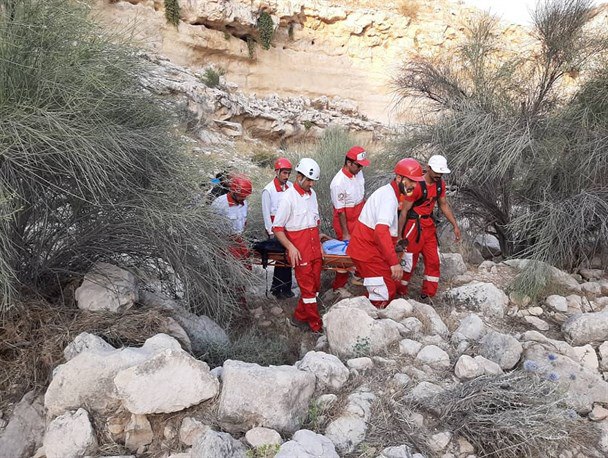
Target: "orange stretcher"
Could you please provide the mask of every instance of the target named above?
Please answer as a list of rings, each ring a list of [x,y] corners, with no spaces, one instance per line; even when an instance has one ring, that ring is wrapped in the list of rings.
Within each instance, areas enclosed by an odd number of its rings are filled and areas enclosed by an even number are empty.
[[[352,259],[346,255],[323,254],[323,270],[327,270],[354,271],[354,265]],[[290,267],[290,266],[285,253],[272,253],[268,253],[268,265],[276,267]],[[253,263],[263,265],[262,260],[258,252],[254,251]]]

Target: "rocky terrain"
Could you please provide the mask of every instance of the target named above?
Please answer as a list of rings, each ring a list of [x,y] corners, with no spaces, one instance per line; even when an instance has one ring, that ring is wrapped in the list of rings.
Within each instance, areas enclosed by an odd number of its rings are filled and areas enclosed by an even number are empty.
[[[608,452],[608,278],[602,269],[582,269],[577,278],[553,268],[553,292],[537,303],[505,293],[504,284],[524,267],[527,261],[484,262],[475,267],[465,264],[460,254],[443,253],[443,290],[432,306],[409,299],[396,299],[384,310],[376,310],[364,296],[347,298],[334,303],[325,295],[324,333],[317,337],[284,326],[295,304],[264,301],[250,312],[255,323],[271,332],[285,332],[302,341],[299,360],[292,365],[268,366],[229,360],[211,370],[207,362],[194,358],[191,352],[209,344],[227,345],[227,334],[210,319],[189,314],[175,302],[148,291],[129,273],[105,263],[89,274],[75,293],[79,309],[113,312],[118,317],[132,307],[153,306],[172,311],[174,317],[163,334],[152,335],[141,348],[115,348],[93,333],[81,333],[64,349],[64,362],[57,366],[44,396],[27,395],[14,408],[0,435],[0,456],[15,458],[33,456],[50,458],[123,456],[204,457],[336,457],[340,456],[473,458],[482,455],[490,437],[472,434],[463,416],[456,427],[444,405],[454,410],[486,389],[491,397],[496,440],[512,440],[513,428],[524,437],[527,429],[537,436],[529,451],[541,446],[560,457],[605,456]],[[517,418],[527,417],[528,425],[509,424],[509,411]],[[514,399],[500,410],[496,406],[510,392]],[[474,409],[489,407],[481,402]]]

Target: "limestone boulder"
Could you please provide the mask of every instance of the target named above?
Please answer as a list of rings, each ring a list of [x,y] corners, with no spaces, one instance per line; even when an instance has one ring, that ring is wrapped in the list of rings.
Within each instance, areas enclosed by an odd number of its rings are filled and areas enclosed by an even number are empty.
[[[284,443],[274,458],[292,458],[296,457],[301,458],[340,458],[336,452],[334,444],[326,437],[309,430],[299,430],[293,435],[291,440]]]
[[[459,325],[452,335],[451,339],[453,343],[457,344],[463,341],[469,341],[478,342],[486,332],[486,326],[482,319],[477,314],[470,314],[460,321]]]
[[[445,370],[449,369],[450,365],[450,358],[447,352],[435,345],[427,345],[420,350],[416,356],[416,361],[427,365],[436,370]]]
[[[358,445],[364,440],[367,432],[368,424],[371,414],[371,408],[372,404],[376,398],[367,388],[363,386],[349,396],[347,404],[340,416],[329,423],[325,431],[325,436],[330,439],[340,454],[347,454],[353,452]]]
[[[295,367],[301,370],[313,373],[317,380],[316,384],[317,390],[331,389],[335,390],[339,390],[348,379],[349,375],[349,370],[336,356],[322,352],[317,352],[311,351],[306,354],[303,359],[295,364]]]
[[[223,364],[222,384],[219,405],[219,421],[227,431],[246,431],[257,426],[262,426],[282,432],[291,433],[297,430],[306,416],[310,400],[315,390],[316,378],[314,374],[299,370],[292,366],[263,367],[256,364],[237,361],[228,360]]]
[[[67,362],[77,355],[84,351],[105,352],[114,350],[116,349],[100,337],[86,332],[83,332],[76,337],[64,350],[64,356]]]
[[[44,408],[41,397],[37,397],[33,391],[26,394],[15,406],[11,417],[4,430],[0,432],[0,458],[28,458],[33,455],[37,448],[42,444],[45,428],[45,421]]]
[[[504,292],[491,283],[487,283],[474,281],[465,285],[448,290],[444,295],[446,299],[451,300],[459,304],[470,306],[479,311],[486,316],[494,318],[502,318],[509,303],[509,298]]]
[[[93,267],[85,276],[82,284],[75,292],[75,297],[78,306],[81,310],[120,312],[131,308],[139,298],[136,277],[129,272],[116,266],[106,263],[97,263]]]
[[[191,417],[185,417],[182,421],[179,431],[179,438],[182,443],[188,446],[191,446],[211,428],[196,419]]]
[[[601,312],[577,314],[571,317],[562,325],[562,331],[568,340],[574,345],[583,345],[589,343],[603,342],[608,340],[608,309]]]
[[[568,309],[568,302],[566,298],[562,296],[558,295],[551,295],[546,298],[545,303],[549,308],[555,311],[565,313]]]
[[[512,336],[493,331],[488,333],[481,339],[479,347],[479,353],[484,357],[498,364],[504,370],[509,370],[515,367],[521,357],[523,350],[522,344]]]
[[[44,450],[47,458],[76,458],[94,454],[98,446],[96,436],[94,431],[87,411],[81,408],[74,412],[67,412],[51,421],[47,428],[44,438],[43,443]]]
[[[441,277],[445,279],[450,279],[457,276],[461,275],[467,272],[467,267],[461,254],[459,253],[440,253],[441,269]]]
[[[412,300],[410,302],[414,308],[414,314],[423,324],[423,330],[430,335],[438,335],[444,338],[449,335],[449,330],[439,315],[432,306]]]
[[[277,431],[267,428],[260,427],[256,427],[249,430],[245,435],[245,439],[248,444],[253,448],[265,446],[277,445],[281,445],[283,441],[280,435]]]
[[[199,438],[190,451],[190,458],[209,458],[213,457],[232,458],[247,458],[247,449],[241,442],[235,439],[229,433],[217,432],[212,430],[208,430]]]
[[[379,318],[391,319],[397,322],[400,322],[405,319],[412,316],[413,310],[413,306],[406,300],[401,298],[393,300],[385,309],[378,310],[378,314]]]
[[[137,414],[169,413],[179,411],[214,397],[219,393],[219,381],[210,372],[207,363],[195,359],[183,350],[166,349],[154,355],[145,361],[118,372],[114,378],[117,396],[129,412]]]
[[[474,244],[480,251],[483,257],[487,259],[490,259],[501,255],[501,249],[499,241],[496,237],[490,234],[479,234],[474,240]]]
[[[92,349],[78,354],[64,364],[57,367],[45,394],[44,403],[49,415],[56,416],[61,414],[68,410],[75,410],[86,405],[92,411],[109,413],[117,408],[120,403],[114,382],[115,376],[122,370],[141,363],[147,360],[157,353],[167,349],[182,351],[179,343],[172,337],[163,334],[159,334],[147,340],[141,348],[107,349]]]

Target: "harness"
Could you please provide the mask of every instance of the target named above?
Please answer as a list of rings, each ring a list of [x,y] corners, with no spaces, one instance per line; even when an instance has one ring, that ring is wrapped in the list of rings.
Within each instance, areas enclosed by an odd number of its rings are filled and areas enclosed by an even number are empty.
[[[422,219],[432,218],[432,215],[421,215],[416,212],[414,208],[421,206],[427,201],[431,202],[438,199],[442,192],[443,188],[443,180],[436,183],[436,188],[437,192],[436,197],[428,198],[428,194],[427,185],[425,181],[419,182],[422,190],[422,197],[415,201],[410,210],[408,211],[404,228],[407,226],[407,222],[412,219],[416,219],[416,228],[417,232],[416,239],[416,243],[420,242],[421,231],[422,229],[420,221]]]

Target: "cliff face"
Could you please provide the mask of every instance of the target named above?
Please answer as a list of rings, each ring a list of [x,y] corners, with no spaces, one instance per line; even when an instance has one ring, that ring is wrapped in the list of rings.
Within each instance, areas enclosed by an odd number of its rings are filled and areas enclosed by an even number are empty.
[[[179,0],[181,21],[177,27],[166,23],[163,0],[143,0],[117,1],[99,0],[97,13],[100,20],[113,27],[129,28],[148,49],[168,58],[174,63],[197,71],[210,64],[223,68],[227,79],[235,83],[245,92],[262,96],[276,93],[283,97],[304,96],[311,98],[326,96],[352,100],[360,111],[372,119],[388,123],[399,121],[402,115],[394,104],[391,82],[401,64],[407,57],[419,52],[433,54],[451,47],[462,35],[463,24],[473,12],[461,5],[444,0],[429,5],[419,0],[393,0],[385,3],[379,0],[329,2],[318,0]],[[275,29],[271,47],[267,51],[249,37],[259,37],[257,21],[262,11],[268,13],[272,19]],[[513,26],[503,28],[502,33],[520,37],[522,32]]]

